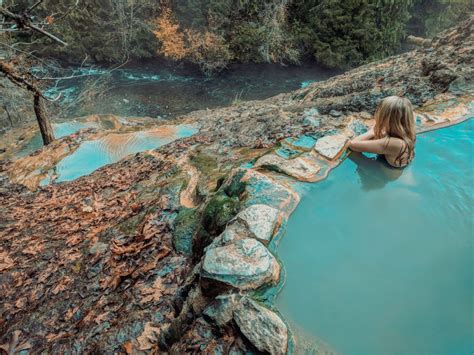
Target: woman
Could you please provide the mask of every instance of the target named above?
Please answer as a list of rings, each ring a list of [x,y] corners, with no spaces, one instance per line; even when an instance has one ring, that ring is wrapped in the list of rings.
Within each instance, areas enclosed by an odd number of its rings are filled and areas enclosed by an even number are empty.
[[[411,162],[415,155],[414,151],[416,136],[414,116],[412,105],[408,99],[396,96],[391,96],[384,99],[378,106],[375,113],[375,124],[373,128],[366,133],[359,136],[350,141],[349,147],[352,151],[373,153],[383,155],[386,161],[393,167],[401,168],[406,166]]]

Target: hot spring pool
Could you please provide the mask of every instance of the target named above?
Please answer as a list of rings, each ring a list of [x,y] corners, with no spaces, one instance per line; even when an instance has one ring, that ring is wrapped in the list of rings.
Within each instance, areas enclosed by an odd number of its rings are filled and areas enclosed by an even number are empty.
[[[151,130],[126,133],[111,133],[99,139],[95,140],[85,141],[70,155],[62,159],[50,173],[56,175],[55,182],[70,181],[89,174],[103,166],[117,162],[128,155],[157,148],[178,139],[191,136],[199,130],[193,125],[183,124],[181,125],[165,125]],[[40,183],[43,185],[50,183],[52,177],[48,176]]]
[[[338,352],[344,354],[472,354],[474,350],[473,277],[474,272],[473,253],[473,119],[465,123],[418,136],[415,161],[405,170],[390,169],[381,162],[354,154],[329,175],[328,179],[319,183],[306,185],[307,190],[298,207],[289,220],[287,232],[280,244],[278,251],[287,272],[285,285],[277,300],[278,308],[296,331],[322,341]]]

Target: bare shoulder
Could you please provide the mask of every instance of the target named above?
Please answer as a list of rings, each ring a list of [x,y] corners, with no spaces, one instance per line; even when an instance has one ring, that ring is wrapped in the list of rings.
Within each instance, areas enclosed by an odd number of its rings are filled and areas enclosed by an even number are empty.
[[[403,140],[399,138],[393,137],[387,137],[386,145],[386,149],[388,154],[397,154],[406,144],[407,143]]]

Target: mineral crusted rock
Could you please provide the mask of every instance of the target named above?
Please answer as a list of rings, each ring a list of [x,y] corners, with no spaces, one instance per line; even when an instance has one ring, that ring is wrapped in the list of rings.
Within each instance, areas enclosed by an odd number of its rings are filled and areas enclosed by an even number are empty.
[[[249,228],[241,223],[229,223],[225,230],[208,245],[205,250],[214,249],[212,248],[221,247],[227,245],[238,240],[251,238],[255,237],[251,235]]]
[[[226,246],[214,248],[207,251],[204,257],[201,273],[201,277],[219,286],[226,285],[234,287],[242,290],[255,289],[263,285],[273,283],[277,281],[279,277],[280,266],[275,258],[263,244],[254,239],[243,239],[230,244]]]
[[[253,169],[249,169],[245,174],[242,179],[245,184],[245,189],[247,196],[244,206],[250,206],[256,204],[265,204],[284,212],[288,215],[295,209],[300,199],[297,193],[289,187]]]
[[[236,323],[241,331],[245,336],[258,350],[272,354],[286,354],[288,346],[288,330],[286,325],[277,314],[248,297],[244,297],[234,311],[234,318]]]
[[[301,181],[312,182],[316,181],[320,167],[309,160],[303,157],[299,157],[292,159],[284,159],[279,156],[275,154],[269,154],[262,157],[256,162],[255,167],[262,167],[279,172],[283,173],[287,175],[295,178]]]
[[[217,325],[222,326],[228,323],[232,320],[233,316],[233,312],[239,301],[241,296],[234,294],[226,294],[222,295],[218,295],[212,303],[205,309],[203,313]]]
[[[348,139],[345,135],[336,134],[338,135],[334,135],[326,136],[321,138],[317,141],[314,149],[320,154],[329,159],[333,160],[339,157],[342,153],[346,143]]]
[[[273,236],[277,227],[280,223],[280,211],[272,207],[260,204],[250,206],[238,213],[234,220],[230,222],[229,229],[235,228],[239,228],[247,229],[250,236],[265,244],[268,244]]]

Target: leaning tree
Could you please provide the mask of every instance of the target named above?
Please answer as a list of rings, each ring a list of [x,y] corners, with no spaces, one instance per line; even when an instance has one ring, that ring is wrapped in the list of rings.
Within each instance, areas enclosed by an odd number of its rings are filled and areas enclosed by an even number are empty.
[[[44,100],[49,100],[44,94],[35,81],[35,77],[27,70],[19,68],[18,61],[12,59],[8,61],[0,58],[0,72],[14,84],[30,92],[33,96],[34,111],[38,122],[44,145],[47,145],[54,141],[54,133],[49,119],[46,113]],[[3,18],[3,22],[0,23],[0,29],[3,31],[29,33],[35,32],[47,37],[53,41],[65,46],[68,44],[45,29],[45,26],[53,24],[53,16],[48,16],[43,23],[36,22],[31,12],[41,4],[44,0],[39,0],[25,10],[20,13],[12,11],[9,8],[2,6],[2,1],[0,0],[0,14]],[[76,7],[79,0],[76,1]]]

